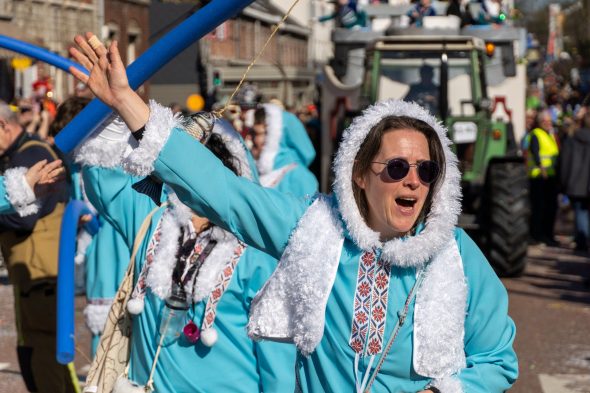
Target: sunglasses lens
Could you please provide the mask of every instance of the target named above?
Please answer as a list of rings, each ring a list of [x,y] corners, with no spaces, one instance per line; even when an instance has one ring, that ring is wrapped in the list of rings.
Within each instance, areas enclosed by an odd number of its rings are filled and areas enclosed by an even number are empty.
[[[398,181],[404,178],[408,174],[410,166],[406,160],[400,159],[391,159],[387,164],[387,172],[390,178],[395,181]]]
[[[425,183],[429,184],[435,181],[439,174],[439,167],[437,163],[433,161],[422,161],[418,166],[418,174],[421,180]]]

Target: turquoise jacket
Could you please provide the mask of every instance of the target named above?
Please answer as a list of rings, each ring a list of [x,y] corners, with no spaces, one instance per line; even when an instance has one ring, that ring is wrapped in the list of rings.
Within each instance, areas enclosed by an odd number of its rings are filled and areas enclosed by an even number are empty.
[[[297,223],[311,202],[271,189],[265,189],[234,175],[221,164],[214,155],[179,129],[174,129],[154,162],[154,173],[173,188],[181,200],[200,215],[208,217],[216,224],[232,232],[246,243],[262,250],[276,258],[280,258]],[[515,333],[514,322],[507,316],[508,298],[505,289],[476,245],[461,229],[455,229],[455,238],[463,263],[464,272],[468,286],[464,344],[466,366],[457,375],[465,392],[500,392],[508,389],[517,377],[517,359],[512,347]],[[307,358],[300,359],[300,372],[303,392],[341,392],[354,390],[355,379],[353,371],[354,353],[349,344],[353,299],[361,250],[347,235],[343,246],[334,284],[328,300],[325,316],[326,322],[323,336],[315,351]],[[373,386],[372,392],[414,392],[424,389],[432,380],[415,373],[412,362],[413,315],[410,311],[408,323],[404,325]],[[389,287],[388,314],[385,337],[389,337],[397,310],[401,309],[416,278],[414,269],[393,266],[391,270],[391,283]],[[359,371],[364,374],[368,365],[368,358],[360,358]],[[191,160],[179,160],[178,157],[191,157]]]
[[[154,379],[155,390],[163,392],[209,392],[218,391],[253,392],[257,391],[272,392],[289,392],[294,390],[293,370],[296,351],[292,345],[272,343],[255,343],[247,337],[246,327],[250,302],[258,290],[270,275],[276,265],[276,260],[248,246],[241,258],[227,290],[219,303],[214,325],[219,335],[217,343],[211,348],[205,347],[202,343],[190,344],[180,341],[162,349]],[[131,248],[139,228],[150,211],[157,207],[151,199],[134,191],[131,187],[134,179],[120,171],[86,166],[83,171],[84,180],[88,197],[98,210],[122,236],[129,250]],[[144,312],[134,317],[131,348],[130,379],[140,384],[146,384],[157,347],[158,316],[163,306],[163,301],[147,290]],[[148,231],[141,244],[135,263],[136,278],[144,263],[148,244],[165,209],[160,208],[153,218]],[[204,313],[205,300],[195,305],[188,314],[199,327]]]

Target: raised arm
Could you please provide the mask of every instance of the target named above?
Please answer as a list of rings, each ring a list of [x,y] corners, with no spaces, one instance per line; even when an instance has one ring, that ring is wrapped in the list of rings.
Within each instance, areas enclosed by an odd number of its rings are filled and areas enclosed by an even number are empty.
[[[290,234],[308,203],[272,190],[267,190],[233,174],[210,152],[195,139],[177,128],[173,130],[177,122],[169,110],[154,103],[149,108],[129,86],[124,67],[114,41],[107,50],[90,32],[84,37],[78,35],[75,39],[78,48],[73,48],[69,51],[75,59],[90,72],[89,77],[74,68],[69,69],[73,75],[88,86],[97,97],[119,114],[132,132],[145,128],[140,145],[123,161],[126,171],[138,176],[145,176],[153,173],[173,188],[181,200],[197,213],[210,219],[213,223],[229,230],[250,245],[266,251],[277,258],[281,255]]]

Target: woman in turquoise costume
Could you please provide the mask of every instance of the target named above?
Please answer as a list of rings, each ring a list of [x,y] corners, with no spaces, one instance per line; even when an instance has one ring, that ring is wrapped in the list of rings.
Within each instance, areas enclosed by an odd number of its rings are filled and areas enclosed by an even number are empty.
[[[19,167],[8,169],[0,178],[0,214],[6,214],[17,213],[22,217],[36,213],[39,207],[36,202],[37,198],[36,194],[40,192],[51,192],[46,187],[58,181],[63,174],[63,168],[61,160],[57,160],[48,164],[46,160],[42,160],[34,165],[30,168],[23,167]]]
[[[129,380],[141,385],[149,385],[159,392],[202,392],[221,391],[252,392],[256,391],[275,392],[294,391],[295,381],[292,371],[296,360],[295,347],[274,343],[256,343],[248,338],[246,328],[250,302],[276,266],[277,261],[257,250],[246,246],[229,233],[209,224],[207,220],[196,216],[178,200],[173,192],[168,193],[166,206],[158,207],[154,200],[132,189],[139,179],[128,175],[118,168],[127,147],[129,132],[122,122],[115,120],[90,139],[78,150],[77,161],[83,164],[83,179],[89,199],[122,236],[130,250],[141,225],[150,212],[156,209],[135,261],[135,288],[128,306],[133,318]],[[226,166],[256,182],[257,174],[238,135],[218,127],[206,146],[225,160]],[[175,338],[165,341],[157,362],[154,375],[150,379],[150,371],[157,352],[163,312],[180,289],[187,295],[187,319],[168,334]],[[169,108],[160,108],[159,113],[162,122],[177,122]],[[116,392],[133,392],[131,382],[119,380]]]
[[[395,100],[380,102],[366,109],[345,132],[334,163],[335,177],[333,195],[304,200],[262,187],[232,174],[203,146],[171,120],[163,121],[159,104],[146,105],[128,85],[115,43],[108,50],[101,45],[93,51],[82,36],[75,37],[80,49],[71,53],[91,71],[90,77],[71,71],[108,105],[118,112],[131,130],[146,129],[140,144],[123,160],[123,168],[136,175],[153,174],[173,188],[180,200],[200,215],[235,234],[239,239],[280,259],[279,266],[253,301],[248,328],[251,337],[294,342],[299,352],[297,372],[299,387],[305,392],[502,392],[510,388],[518,376],[516,355],[512,347],[516,329],[508,314],[508,294],[479,249],[464,231],[456,227],[460,206],[460,174],[445,129],[435,118],[418,105]]]
[[[318,181],[308,168],[315,157],[316,153],[303,125],[295,115],[284,110],[277,105],[269,103],[256,110],[254,127],[258,127],[258,122],[263,122],[266,133],[265,142],[256,163],[261,177],[260,181],[263,186],[274,188],[284,193],[290,193],[298,197],[313,196],[318,190]]]

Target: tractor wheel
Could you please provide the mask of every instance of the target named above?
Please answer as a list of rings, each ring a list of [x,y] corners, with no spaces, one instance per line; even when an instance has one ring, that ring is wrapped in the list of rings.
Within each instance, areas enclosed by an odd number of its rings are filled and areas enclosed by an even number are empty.
[[[482,228],[485,238],[484,249],[491,264],[500,276],[518,276],[524,271],[528,246],[530,209],[528,183],[525,165],[521,162],[499,162],[491,163],[488,172],[484,210],[486,216],[484,220],[486,227]]]

